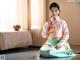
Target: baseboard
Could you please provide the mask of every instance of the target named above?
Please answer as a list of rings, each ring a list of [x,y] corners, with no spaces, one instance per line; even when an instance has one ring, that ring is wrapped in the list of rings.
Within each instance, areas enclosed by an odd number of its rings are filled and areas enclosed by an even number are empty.
[[[29,47],[40,48],[41,46],[30,45]]]

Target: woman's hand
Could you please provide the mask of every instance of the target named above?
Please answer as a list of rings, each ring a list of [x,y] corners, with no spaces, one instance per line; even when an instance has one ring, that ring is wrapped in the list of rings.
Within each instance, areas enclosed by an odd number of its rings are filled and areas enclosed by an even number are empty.
[[[60,46],[62,45],[58,44],[57,45],[55,48],[58,49],[62,47]]]
[[[55,31],[55,27],[54,26],[50,26],[48,29],[47,35],[51,34],[49,33],[54,33]]]
[[[53,33],[55,30],[55,28],[50,28],[48,31],[48,33]]]
[[[50,33],[54,33],[56,29],[56,27],[54,23],[53,25],[53,21],[48,21],[48,29],[47,34],[49,37]]]

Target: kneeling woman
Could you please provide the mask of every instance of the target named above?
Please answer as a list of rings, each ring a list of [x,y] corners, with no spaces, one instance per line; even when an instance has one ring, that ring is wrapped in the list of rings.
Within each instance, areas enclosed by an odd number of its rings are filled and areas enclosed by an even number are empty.
[[[71,49],[69,45],[67,40],[69,39],[69,32],[67,24],[68,23],[64,22],[66,21],[59,18],[60,9],[59,5],[55,2],[53,2],[49,7],[51,15],[51,17],[45,24],[42,31],[42,36],[43,38],[47,38],[47,40],[40,49],[40,56],[45,57],[67,57],[74,56],[75,55]]]

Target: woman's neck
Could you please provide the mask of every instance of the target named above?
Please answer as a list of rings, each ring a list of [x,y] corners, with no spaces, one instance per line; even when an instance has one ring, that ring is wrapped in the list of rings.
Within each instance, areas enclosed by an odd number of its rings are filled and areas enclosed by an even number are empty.
[[[55,21],[56,19],[56,17],[51,17],[51,21]]]
[[[52,16],[51,18],[51,22],[53,19],[55,21],[57,18],[57,16]]]

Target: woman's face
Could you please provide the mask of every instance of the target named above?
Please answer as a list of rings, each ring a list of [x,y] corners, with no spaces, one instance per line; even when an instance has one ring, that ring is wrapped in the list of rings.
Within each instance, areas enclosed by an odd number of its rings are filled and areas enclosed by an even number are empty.
[[[57,9],[59,8],[53,7],[50,9],[51,15],[53,17],[55,17],[59,15],[60,10]]]

